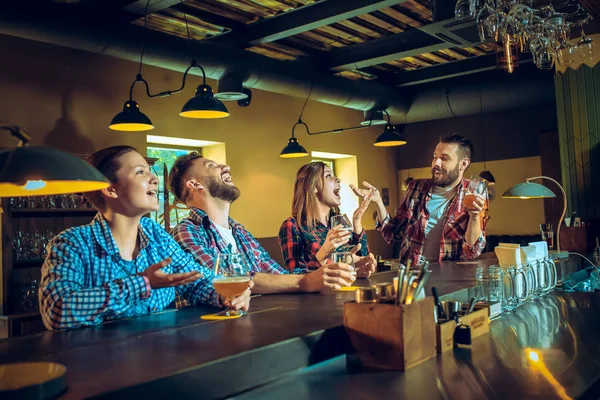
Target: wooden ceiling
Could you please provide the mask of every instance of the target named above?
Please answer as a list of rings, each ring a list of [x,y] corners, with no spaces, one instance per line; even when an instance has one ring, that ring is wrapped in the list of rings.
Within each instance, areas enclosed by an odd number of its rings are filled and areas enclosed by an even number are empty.
[[[313,61],[328,57],[333,50],[347,49],[367,43],[375,43],[379,39],[417,30],[433,23],[430,0],[407,0],[387,3],[398,3],[388,6],[276,40],[259,43],[242,43],[236,46],[268,57],[291,62]],[[329,0],[194,0],[176,1],[162,0],[163,8],[153,13],[150,6],[146,20],[142,15],[146,1],[136,1],[140,17],[130,22],[141,27],[146,23],[148,28],[187,39],[186,18],[190,37],[194,40],[219,40],[235,33],[255,24],[299,10],[303,7],[324,3]],[[371,63],[365,67],[359,67],[355,64],[342,68],[332,68],[332,73],[352,79],[377,79],[388,80],[401,73],[472,58],[494,52],[495,46],[487,44],[475,44],[467,46],[456,46],[448,45],[428,51],[419,52],[395,59],[385,60],[380,63]],[[454,0],[442,0],[453,4]],[[164,9],[164,3],[170,6]]]

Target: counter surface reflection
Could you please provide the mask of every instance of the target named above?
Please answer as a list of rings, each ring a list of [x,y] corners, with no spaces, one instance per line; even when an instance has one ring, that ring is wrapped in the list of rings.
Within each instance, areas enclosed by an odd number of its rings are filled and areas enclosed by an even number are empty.
[[[490,335],[476,338],[471,348],[450,351],[404,373],[395,372],[347,374],[344,355],[346,335],[343,326],[343,303],[354,298],[354,292],[335,292],[327,294],[272,295],[253,298],[250,311],[246,317],[228,321],[201,321],[200,315],[216,312],[213,307],[194,307],[109,323],[97,327],[61,332],[50,332],[0,342],[0,363],[27,361],[49,361],[64,364],[67,368],[68,391],[61,398],[74,399],[91,397],[130,398],[213,398],[308,399],[331,398],[371,399],[394,398],[428,399],[539,398],[578,398],[585,394],[598,398],[595,385],[600,375],[600,348],[597,333],[600,329],[600,297],[593,293],[550,294],[535,302],[524,305],[492,322]],[[468,298],[468,289],[475,284],[475,270],[478,265],[488,265],[496,261],[487,259],[473,262],[433,264],[427,291],[435,285],[441,294],[464,301]],[[363,284],[390,281],[395,272],[387,272],[359,282]]]
[[[526,304],[492,322],[490,335],[476,338],[470,348],[455,349],[406,372],[346,373],[345,356],[340,356],[316,366],[301,370],[259,389],[240,395],[235,399],[305,399],[328,398],[387,399],[396,398],[423,399],[553,399],[598,398],[597,382],[600,377],[600,347],[598,337],[600,326],[600,295],[586,293],[548,294],[535,302]]]

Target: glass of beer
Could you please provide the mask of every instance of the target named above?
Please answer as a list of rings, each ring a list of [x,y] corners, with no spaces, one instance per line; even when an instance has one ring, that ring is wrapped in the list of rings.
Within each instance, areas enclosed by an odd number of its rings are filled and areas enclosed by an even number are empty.
[[[475,210],[474,204],[476,195],[485,195],[487,190],[488,181],[484,179],[479,176],[472,175],[470,178],[469,183],[464,196],[463,207],[467,210]]]
[[[237,296],[242,294],[249,287],[251,278],[247,265],[241,253],[235,252],[230,253],[219,253],[216,258],[214,270],[214,277],[212,282],[214,287],[218,294],[228,299],[232,299]],[[245,315],[245,312],[241,310],[234,310],[229,308],[218,314],[228,316],[241,315]]]

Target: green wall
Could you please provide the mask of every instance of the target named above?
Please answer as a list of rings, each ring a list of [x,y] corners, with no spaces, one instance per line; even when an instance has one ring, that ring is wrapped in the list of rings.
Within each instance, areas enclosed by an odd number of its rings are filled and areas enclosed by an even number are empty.
[[[577,70],[568,69],[564,74],[556,73],[555,78],[555,83],[558,123],[560,142],[560,155],[562,178],[562,182],[568,197],[568,217],[573,210],[584,220],[600,219],[600,69],[598,65],[592,69],[584,65]]]

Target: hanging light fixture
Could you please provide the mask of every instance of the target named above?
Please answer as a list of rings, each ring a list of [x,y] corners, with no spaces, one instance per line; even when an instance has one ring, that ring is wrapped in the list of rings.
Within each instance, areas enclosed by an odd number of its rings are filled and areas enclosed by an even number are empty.
[[[138,103],[132,100],[130,94],[130,100],[125,102],[122,112],[118,113],[112,120],[109,126],[109,129],[119,131],[146,131],[154,129],[154,126],[148,117],[140,111]]]
[[[223,118],[230,115],[225,105],[219,99],[215,98],[211,86],[206,84],[206,78],[204,70],[201,66],[197,65],[195,66],[201,69],[203,76],[203,84],[199,85],[197,88],[195,96],[186,102],[179,115],[186,118],[205,119],[210,119]]]
[[[215,98],[211,86],[206,83],[206,75],[204,69],[193,59],[183,75],[182,83],[181,87],[175,90],[169,90],[151,95],[148,83],[142,76],[142,70],[144,51],[144,46],[143,44],[140,57],[138,73],[130,88],[129,99],[125,104],[122,111],[113,118],[109,126],[110,129],[120,131],[145,131],[155,129],[149,118],[139,110],[139,105],[133,99],[133,90],[136,83],[143,83],[146,89],[146,94],[148,98],[165,97],[181,92],[185,87],[187,75],[192,68],[196,68],[200,69],[203,79],[203,83],[197,87],[195,96],[186,102],[179,115],[188,118],[206,119],[223,118],[230,115],[226,107],[219,99]],[[147,26],[147,11],[149,2],[148,0],[144,16],[144,32],[146,32]],[[184,13],[185,22],[188,36],[188,41],[191,41],[186,13]]]
[[[404,132],[396,130],[396,129],[391,123],[389,114],[387,111],[383,110],[387,117],[386,126],[383,133],[379,135],[374,144],[374,146],[379,147],[386,147],[401,146],[407,144],[407,142],[404,137]]]
[[[496,56],[497,68],[506,70],[509,74],[513,73],[515,69],[519,66],[519,61],[517,43],[516,39],[507,34],[503,39],[502,45],[497,45]]]
[[[373,146],[382,147],[386,147],[401,146],[407,144],[407,142],[404,137],[403,132],[398,132],[395,127],[390,124],[388,124],[385,128],[384,132],[378,136]]]
[[[297,158],[304,157],[309,155],[305,148],[301,146],[296,138],[292,132],[292,136],[289,140],[288,143],[280,153],[280,158]]]
[[[366,126],[383,125],[387,124],[387,119],[386,119],[382,110],[378,108],[373,109],[368,111],[364,111],[364,120],[359,125]]]
[[[0,130],[8,131],[12,136],[18,139],[19,143],[15,149],[11,149],[0,152],[0,197],[13,197],[47,195],[72,193],[94,191],[103,189],[109,186],[108,180],[94,167],[77,157],[65,152],[51,147],[33,146],[28,145],[31,137],[16,126],[0,122]]]
[[[358,126],[339,128],[325,131],[315,132],[311,132],[307,124],[302,120],[302,116],[313,89],[313,84],[311,84],[311,88],[303,106],[298,120],[294,125],[292,129],[292,136],[285,147],[280,154],[280,158],[293,158],[307,156],[308,154],[305,148],[301,146],[295,136],[295,128],[300,125],[304,126],[308,135],[317,135],[331,133],[336,133],[353,130],[369,128],[375,120],[374,118],[382,118],[384,112],[386,116],[385,122],[386,126],[384,131],[377,139],[374,145],[378,147],[386,147],[403,145],[407,143],[401,132],[399,132],[391,125],[389,113],[381,109],[371,110],[374,114],[370,114],[368,123],[363,124],[365,121]],[[376,112],[381,112],[382,116],[378,117]]]

